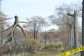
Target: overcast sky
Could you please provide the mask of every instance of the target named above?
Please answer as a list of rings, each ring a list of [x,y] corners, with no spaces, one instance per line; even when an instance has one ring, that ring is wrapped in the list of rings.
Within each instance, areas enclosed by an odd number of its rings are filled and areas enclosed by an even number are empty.
[[[21,21],[22,20],[28,17],[29,18],[33,16],[38,16],[36,15],[46,17],[50,15],[54,14],[55,7],[58,6],[63,5],[61,4],[66,4],[79,3],[82,1],[80,0],[3,0],[2,3],[2,8],[1,8],[3,12],[10,16],[14,16],[17,15],[21,17]]]
[[[13,16],[18,15],[19,16],[21,21],[25,21],[27,17],[28,18],[29,18],[33,16],[41,16],[45,18],[49,16],[50,15],[54,14],[55,12],[54,13],[55,7],[57,7],[63,4],[70,4],[77,3],[81,3],[82,0],[3,0],[2,3],[1,10],[6,14],[11,17],[15,17]]]

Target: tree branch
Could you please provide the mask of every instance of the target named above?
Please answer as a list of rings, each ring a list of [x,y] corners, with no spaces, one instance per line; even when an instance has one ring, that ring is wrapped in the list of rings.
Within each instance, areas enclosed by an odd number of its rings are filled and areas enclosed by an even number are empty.
[[[21,30],[23,33],[26,39],[26,35],[23,29],[20,25],[17,25]]]

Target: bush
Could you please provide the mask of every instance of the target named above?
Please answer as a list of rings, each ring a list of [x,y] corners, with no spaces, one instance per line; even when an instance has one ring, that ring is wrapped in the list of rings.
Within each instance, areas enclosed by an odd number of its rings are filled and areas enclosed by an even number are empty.
[[[69,48],[71,47],[67,45],[65,46],[64,47],[64,48],[66,51],[71,50],[74,48]]]
[[[44,45],[43,49],[54,49],[55,50],[61,47],[62,46],[50,44],[45,46]]]

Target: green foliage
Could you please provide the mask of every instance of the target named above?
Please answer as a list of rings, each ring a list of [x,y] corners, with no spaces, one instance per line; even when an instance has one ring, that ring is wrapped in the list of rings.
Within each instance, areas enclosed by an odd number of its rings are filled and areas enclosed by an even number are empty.
[[[64,48],[66,51],[74,49],[72,48],[71,47],[66,45],[65,47],[64,45]]]
[[[43,49],[54,49],[55,50],[61,47],[62,46],[50,44],[45,46],[44,45]]]

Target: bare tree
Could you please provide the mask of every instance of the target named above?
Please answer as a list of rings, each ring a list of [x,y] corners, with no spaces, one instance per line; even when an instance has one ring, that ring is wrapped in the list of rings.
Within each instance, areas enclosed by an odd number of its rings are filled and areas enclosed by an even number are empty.
[[[78,32],[77,29],[78,31],[77,26],[78,28],[77,22],[78,18],[77,20],[77,16],[79,16],[79,12],[82,10],[80,10],[82,8],[77,9],[73,9],[73,14],[70,13],[70,12],[66,14],[68,15],[72,17],[73,17],[73,25],[74,33],[73,31],[74,35],[74,49],[80,46],[77,44],[79,44],[78,41],[79,38],[77,32]],[[75,5],[74,7],[76,8]]]
[[[73,26],[74,30],[74,49],[77,48],[77,41],[78,41],[76,33],[76,26],[77,22],[76,24],[77,19],[76,16],[77,18],[77,13],[74,9],[74,14],[69,14],[68,12],[68,15],[73,17],[74,21],[73,19],[74,23],[74,28]]]
[[[52,23],[54,23],[55,25],[58,25],[61,28],[65,29],[67,32],[68,33],[68,37],[69,39],[68,40],[69,40],[69,46],[72,47],[72,43],[74,41],[74,44],[76,44],[78,42],[75,40],[76,39],[75,37],[76,37],[76,32],[75,29],[76,27],[75,27],[75,23],[77,27],[77,24],[76,23],[77,23],[76,20],[77,20],[76,17],[79,11],[80,11],[80,7],[77,8],[77,9],[73,9],[77,7],[73,6],[74,8],[70,8],[70,6],[63,6],[56,8],[56,11],[57,11],[56,13],[58,14],[56,16],[52,15],[49,17],[51,19]],[[74,39],[73,39],[73,36],[72,33],[74,34]],[[72,15],[73,13],[74,12],[76,14]],[[75,47],[76,45],[74,45]],[[76,10],[76,11],[73,11]],[[73,30],[74,30],[74,33]],[[74,16],[74,15],[76,15]],[[78,9],[79,8],[79,9]],[[71,13],[71,14],[70,13]]]
[[[4,13],[0,11],[0,34],[2,44],[3,42],[3,33],[2,32],[7,24],[6,20],[10,19],[11,18],[7,18],[7,17]]]
[[[34,39],[37,39],[37,34],[40,29],[44,26],[45,26],[47,22],[44,21],[46,20],[42,17],[38,16],[33,16],[35,17],[31,17],[30,19],[27,19],[28,23],[27,22],[27,27],[34,32]]]
[[[51,29],[47,31],[47,35],[49,43],[50,44],[52,42],[56,42],[56,41],[59,36],[58,30],[57,32],[55,29]]]
[[[64,29],[67,31],[69,39],[69,45],[71,45],[71,32],[73,24],[73,18],[67,15],[68,12],[66,8],[62,7],[61,7],[57,8],[58,13],[57,11],[58,16],[57,17],[53,15],[49,16],[50,20],[51,18],[52,23],[58,26],[59,26],[60,30],[62,27],[64,31]],[[69,8],[68,9],[69,11]]]

